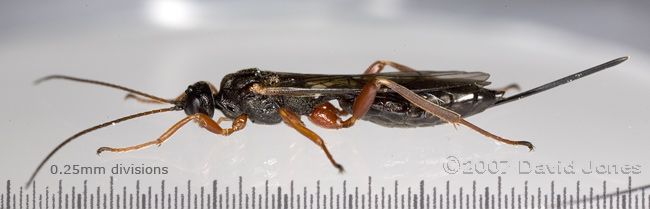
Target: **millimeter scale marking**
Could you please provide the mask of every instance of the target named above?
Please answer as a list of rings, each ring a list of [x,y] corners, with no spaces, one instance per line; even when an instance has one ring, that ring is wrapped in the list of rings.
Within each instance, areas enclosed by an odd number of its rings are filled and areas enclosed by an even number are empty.
[[[580,192],[583,185],[578,181],[575,186],[575,194],[567,194],[567,187],[563,187],[557,194],[554,180],[550,182],[550,190],[544,191],[539,187],[529,192],[528,181],[524,182],[523,189],[513,187],[502,192],[502,179],[498,176],[496,192],[489,187],[482,189],[477,187],[477,182],[473,180],[471,190],[467,191],[462,187],[451,189],[449,180],[440,188],[436,186],[426,188],[424,180],[420,181],[419,190],[407,187],[406,194],[400,193],[398,181],[394,181],[394,187],[391,195],[388,188],[381,187],[379,192],[373,193],[372,178],[368,176],[367,192],[360,194],[359,186],[348,192],[347,180],[342,182],[342,192],[336,194],[332,185],[322,193],[320,181],[316,180],[315,191],[304,186],[301,193],[295,190],[292,180],[287,193],[280,185],[274,192],[266,180],[262,193],[255,187],[250,187],[250,191],[244,191],[243,178],[239,177],[237,191],[231,192],[230,187],[219,188],[219,181],[213,180],[210,188],[201,185],[198,194],[194,191],[190,180],[187,180],[186,191],[180,193],[179,186],[173,186],[173,190],[169,192],[170,187],[162,180],[158,191],[154,191],[154,187],[148,186],[142,191],[139,179],[135,183],[135,191],[124,186],[116,191],[114,187],[114,178],[110,176],[108,193],[99,186],[92,192],[85,181],[80,192],[74,185],[65,189],[70,193],[64,193],[63,181],[59,180],[58,189],[38,188],[36,182],[28,189],[22,187],[14,188],[10,180],[6,180],[6,192],[0,195],[0,208],[53,208],[80,209],[85,208],[122,209],[159,208],[242,209],[381,209],[408,209],[493,208],[624,208],[650,208],[650,195],[646,195],[645,191],[650,185],[632,188],[632,177],[628,177],[628,188],[616,188],[614,192],[608,193],[606,180],[602,185],[602,191],[595,191],[593,187],[589,187],[588,194]]]

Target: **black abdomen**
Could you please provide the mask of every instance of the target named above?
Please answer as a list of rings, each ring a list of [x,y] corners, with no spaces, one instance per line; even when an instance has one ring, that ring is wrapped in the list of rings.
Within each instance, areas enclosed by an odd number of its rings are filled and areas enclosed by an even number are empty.
[[[368,112],[362,119],[387,127],[400,127],[400,128],[432,126],[447,122],[416,106],[399,95],[395,93],[378,93],[376,99]],[[468,86],[457,88],[447,89],[443,91],[438,91],[419,93],[419,95],[441,106],[460,114],[464,118],[481,112],[490,107],[503,96],[503,92],[486,89],[476,86]],[[351,95],[338,100],[342,109],[351,112],[356,96]]]

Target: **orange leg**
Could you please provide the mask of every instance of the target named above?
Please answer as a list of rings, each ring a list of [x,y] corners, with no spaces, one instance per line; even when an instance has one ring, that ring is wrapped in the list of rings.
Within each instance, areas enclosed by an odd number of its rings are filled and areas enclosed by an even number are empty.
[[[280,108],[279,112],[285,124],[295,129],[300,133],[311,140],[319,146],[321,147],[332,164],[338,169],[340,173],[343,173],[344,171],[343,167],[335,161],[325,145],[325,143],[322,138],[312,131],[306,128],[304,123],[301,121],[300,117],[291,111],[285,108]]]
[[[404,65],[399,64],[391,61],[379,60],[369,66],[367,70],[363,73],[366,74],[372,74],[379,73],[382,69],[383,71],[384,66],[387,65],[391,66],[396,69],[403,72],[413,72],[417,71],[413,69]]]
[[[344,121],[337,116],[336,112],[330,108],[324,108],[319,105],[310,115],[310,120],[321,127],[335,129],[345,128],[353,126],[356,121],[364,116],[370,108],[380,87],[385,86],[393,90],[415,105],[453,125],[460,124],[465,126],[489,138],[511,145],[522,145],[527,146],[531,151],[535,148],[529,141],[513,141],[500,137],[482,129],[475,125],[461,118],[461,115],[423,98],[406,88],[390,80],[384,79],[375,79],[366,84],[355,101],[353,108],[353,112],[351,117]]]
[[[216,134],[227,136],[231,134],[236,131],[243,129],[245,127],[247,119],[245,115],[240,116],[232,122],[232,127],[230,128],[224,129],[219,126],[219,124],[224,118],[220,118],[216,123],[212,118],[204,114],[198,113],[187,117],[178,122],[169,129],[157,139],[152,141],[128,147],[120,148],[101,147],[97,151],[98,155],[105,151],[115,152],[115,153],[132,151],[137,150],[148,147],[152,145],[156,145],[160,146],[168,139],[179,129],[190,121],[193,120],[197,121],[199,125]]]

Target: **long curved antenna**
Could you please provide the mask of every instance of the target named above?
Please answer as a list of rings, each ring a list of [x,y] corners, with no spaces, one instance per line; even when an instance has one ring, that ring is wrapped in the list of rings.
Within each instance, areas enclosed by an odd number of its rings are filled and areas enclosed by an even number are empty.
[[[33,173],[26,185],[26,188],[30,186],[34,179],[37,174],[43,166],[57,151],[70,142],[75,139],[85,134],[107,126],[112,125],[124,121],[148,115],[177,110],[181,109],[177,106],[166,108],[154,110],[139,113],[123,117],[115,120],[100,124],[84,130],[72,136],[61,143],[53,150],[49,154],[39,165]]]
[[[49,159],[59,150],[64,146],[73,140],[85,134],[107,126],[115,124],[124,121],[148,115],[165,112],[178,110],[182,110],[182,107],[177,104],[175,100],[169,100],[161,98],[155,96],[131,89],[121,86],[104,82],[73,77],[61,75],[51,75],[37,80],[33,83],[36,85],[48,80],[55,79],[61,79],[93,84],[100,85],[113,88],[122,90],[134,94],[149,98],[153,100],[158,101],[163,103],[167,103],[176,105],[172,107],[148,111],[135,114],[123,117],[115,120],[100,124],[84,130],[72,136],[61,143],[53,150],[49,154],[39,165],[33,173],[26,185],[27,188],[33,181],[35,177],[40,170]]]
[[[105,86],[122,90],[145,97],[161,102],[165,103],[174,104],[174,100],[170,100],[161,98],[148,94],[138,91],[117,85],[103,82],[99,81],[84,79],[67,76],[61,75],[49,75],[51,76],[44,77],[35,81],[34,84],[36,85],[42,82],[52,79],[61,79],[74,81],[87,83]]]
[[[588,69],[565,77],[557,80],[538,87],[518,94],[513,96],[508,97],[495,103],[492,107],[500,105],[514,101],[536,94],[556,87],[576,80],[589,75],[603,70],[617,65],[627,60],[629,56],[618,58],[602,64]]]

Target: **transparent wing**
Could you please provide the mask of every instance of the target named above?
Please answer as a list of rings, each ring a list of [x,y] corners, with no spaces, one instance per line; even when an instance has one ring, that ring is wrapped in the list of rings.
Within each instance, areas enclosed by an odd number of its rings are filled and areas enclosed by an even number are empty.
[[[416,72],[392,72],[375,74],[341,75],[305,74],[268,72],[268,77],[274,79],[268,79],[264,86],[277,89],[283,89],[282,94],[300,96],[308,96],[316,94],[332,94],[359,93],[366,83],[375,78],[382,78],[391,80],[415,92],[420,92],[441,90],[466,86],[484,86],[488,85],[489,74],[481,72],[443,71],[418,71]],[[393,92],[387,88],[382,88],[380,92]]]

